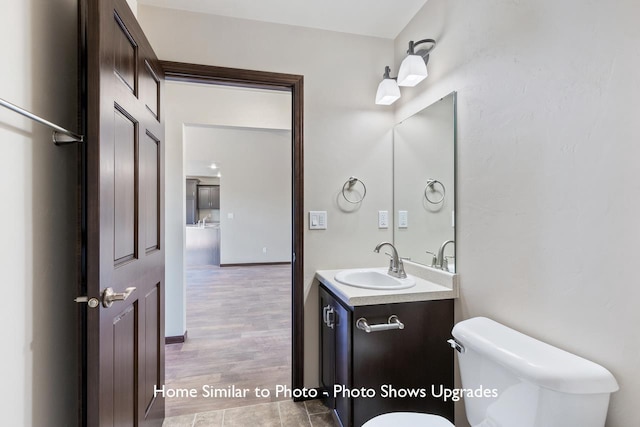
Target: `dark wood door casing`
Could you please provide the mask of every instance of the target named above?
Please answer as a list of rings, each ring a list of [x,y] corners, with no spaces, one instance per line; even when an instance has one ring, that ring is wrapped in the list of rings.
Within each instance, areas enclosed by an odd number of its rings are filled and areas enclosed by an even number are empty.
[[[126,301],[116,301],[110,307],[82,308],[83,334],[82,350],[84,363],[81,375],[83,402],[79,424],[91,426],[133,425],[140,426],[161,425],[164,417],[164,399],[153,391],[164,383],[164,126],[161,120],[162,69],[150,45],[125,0],[81,0],[80,7],[83,68],[83,120],[87,138],[83,150],[82,181],[83,218],[82,265],[82,294],[98,298],[107,287],[121,294],[129,287],[137,288]]]
[[[178,81],[290,91],[292,100],[292,246],[293,253],[292,262],[292,388],[304,388],[304,273],[303,252],[304,215],[303,142],[304,92],[303,76],[298,75],[221,67],[168,61],[160,61],[166,79]]]

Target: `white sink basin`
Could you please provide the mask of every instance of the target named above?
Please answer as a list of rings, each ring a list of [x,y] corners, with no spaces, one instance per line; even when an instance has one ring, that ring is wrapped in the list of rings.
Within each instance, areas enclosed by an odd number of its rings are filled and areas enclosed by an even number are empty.
[[[390,290],[406,289],[415,286],[416,282],[412,277],[401,279],[393,277],[387,274],[387,268],[379,268],[377,269],[351,269],[341,271],[335,275],[335,280],[342,284],[357,287],[369,289]]]

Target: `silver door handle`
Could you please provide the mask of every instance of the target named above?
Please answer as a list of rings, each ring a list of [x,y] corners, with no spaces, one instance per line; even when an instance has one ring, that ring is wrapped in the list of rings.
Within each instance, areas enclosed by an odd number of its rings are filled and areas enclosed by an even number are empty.
[[[107,308],[111,306],[114,301],[123,301],[127,299],[136,289],[136,287],[129,287],[125,289],[125,292],[119,293],[114,292],[113,288],[109,287],[103,291],[102,297],[102,301],[103,307]]]

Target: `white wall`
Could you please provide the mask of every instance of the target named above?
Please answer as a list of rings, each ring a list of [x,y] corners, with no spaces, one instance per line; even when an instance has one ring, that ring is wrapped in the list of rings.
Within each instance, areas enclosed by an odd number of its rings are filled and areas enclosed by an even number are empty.
[[[127,3],[135,16],[137,17],[138,5],[138,1],[136,0],[126,0]]]
[[[289,92],[244,89],[220,86],[167,82],[164,95],[166,148],[165,181],[165,206],[166,238],[165,242],[166,312],[165,330],[168,337],[182,335],[187,330],[185,304],[184,254],[186,213],[185,208],[185,191],[186,163],[184,137],[184,128],[190,124],[272,129],[286,129],[291,127],[290,113],[291,99]]]
[[[184,131],[187,162],[199,159],[210,159],[216,162],[222,175],[220,179],[220,264],[241,264],[279,262],[291,262],[291,130],[206,126],[187,126]]]
[[[640,154],[640,72],[640,28],[637,24],[640,4],[634,1],[598,2],[541,0],[537,2],[430,0],[396,40],[396,70],[408,41],[431,37],[439,41],[429,60],[429,78],[414,89],[404,89],[397,110],[398,121],[455,89],[458,93],[458,225],[457,265],[461,278],[461,298],[456,305],[457,320],[482,314],[608,367],[618,380],[621,390],[612,396],[607,427],[640,426],[637,403],[640,398],[640,340],[638,335],[640,287],[633,266],[639,253],[640,184],[637,177]],[[456,425],[465,426],[459,404]]]
[[[75,258],[77,233],[76,164],[76,146],[55,147],[51,141],[51,133],[48,129],[10,111],[0,107],[0,193],[3,199],[3,207],[0,211],[0,282],[3,290],[0,302],[0,322],[3,326],[2,340],[3,344],[0,368],[0,412],[3,418],[2,424],[16,426],[75,425],[77,414],[77,307],[73,300],[77,283]],[[2,66],[0,70],[0,97],[34,112],[71,130],[77,131],[77,2],[73,0],[3,0],[0,17],[0,38],[2,42]]]
[[[377,211],[392,209],[391,149],[392,109],[374,105],[375,91],[384,69],[393,57],[393,41],[383,39],[185,12],[139,5],[139,20],[160,59],[304,75],[304,136],[305,210],[327,210],[329,229],[325,231],[305,231],[304,275],[306,291],[305,314],[305,384],[312,387],[318,385],[318,347],[317,290],[312,284],[313,273],[318,269],[386,265],[386,256],[372,253],[376,243],[391,239],[391,230],[377,230]],[[353,174],[367,183],[367,197],[359,208],[348,213],[340,208],[338,195],[346,179]],[[169,206],[170,186],[167,180],[167,204]],[[167,151],[167,159],[173,154]]]

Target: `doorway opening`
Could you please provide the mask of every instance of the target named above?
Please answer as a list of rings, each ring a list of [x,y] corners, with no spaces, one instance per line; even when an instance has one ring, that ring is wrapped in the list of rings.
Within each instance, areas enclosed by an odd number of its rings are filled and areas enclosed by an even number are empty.
[[[283,91],[290,94],[290,181],[290,205],[289,264],[273,265],[267,264],[284,264],[280,262],[266,262],[248,267],[242,262],[226,262],[223,255],[219,261],[225,267],[214,267],[205,273],[197,268],[192,271],[187,271],[187,281],[197,282],[205,274],[211,280],[233,287],[246,279],[246,284],[263,284],[261,288],[255,291],[266,291],[265,298],[276,298],[272,301],[287,299],[287,295],[278,296],[278,291],[269,291],[269,284],[259,278],[270,277],[274,280],[266,280],[277,289],[282,280],[290,283],[288,291],[290,298],[287,304],[290,309],[287,313],[290,318],[291,362],[290,387],[294,389],[303,387],[303,299],[304,295],[303,282],[302,230],[303,220],[302,103],[302,76],[252,71],[169,62],[162,62],[165,73],[166,80],[191,83],[233,86],[274,91]],[[221,222],[234,218],[234,212],[225,212],[222,206],[224,198],[221,198],[221,209],[214,213]],[[211,384],[201,384],[200,386],[215,388],[216,378],[210,377]],[[249,297],[258,295],[250,291],[250,285],[245,285],[242,289],[249,292]],[[219,185],[223,194],[224,178],[221,178]],[[203,309],[215,310],[215,306]],[[266,250],[263,255],[271,250],[265,246]],[[237,388],[242,388],[240,379]],[[277,309],[280,316],[283,310]],[[246,310],[253,309],[247,305]],[[220,173],[224,176],[224,168]]]

